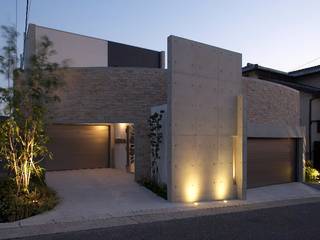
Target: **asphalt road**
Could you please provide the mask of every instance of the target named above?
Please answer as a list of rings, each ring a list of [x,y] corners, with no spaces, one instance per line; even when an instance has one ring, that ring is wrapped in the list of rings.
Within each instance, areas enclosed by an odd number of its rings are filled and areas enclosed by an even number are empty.
[[[147,240],[168,239],[181,239],[185,240],[194,239],[252,239],[256,240],[265,239],[271,240],[282,239],[320,239],[320,203],[314,203],[310,204],[305,204],[286,207],[266,209],[220,215],[200,217],[178,220],[172,220],[168,221],[127,226],[67,233],[26,238],[25,239],[39,240],[50,239],[75,239],[92,240],[113,239],[134,240],[143,239]]]

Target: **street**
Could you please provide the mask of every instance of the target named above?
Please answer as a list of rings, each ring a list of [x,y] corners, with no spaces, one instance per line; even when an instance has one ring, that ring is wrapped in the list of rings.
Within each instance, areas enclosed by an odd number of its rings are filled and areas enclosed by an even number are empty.
[[[319,223],[320,203],[310,203],[285,207],[265,209],[227,214],[166,221],[109,228],[57,234],[26,238],[25,239],[41,240],[50,239],[77,239],[92,240],[113,239],[118,240],[126,239],[134,240],[143,239],[147,240],[156,239],[181,239],[185,240],[192,239],[269,239],[320,239],[320,227]]]

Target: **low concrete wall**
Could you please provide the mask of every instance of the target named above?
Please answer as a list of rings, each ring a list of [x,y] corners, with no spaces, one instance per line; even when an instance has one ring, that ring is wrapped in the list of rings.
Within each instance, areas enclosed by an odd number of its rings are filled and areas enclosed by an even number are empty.
[[[136,180],[150,176],[150,155],[148,131],[148,119],[150,115],[150,109],[152,106],[164,104],[167,98],[166,91],[167,84],[166,77],[166,73],[164,69],[137,68],[69,68],[63,73],[65,78],[66,86],[60,89],[58,93],[62,101],[56,104],[50,108],[53,122],[56,123],[133,123],[135,127],[136,159]]]

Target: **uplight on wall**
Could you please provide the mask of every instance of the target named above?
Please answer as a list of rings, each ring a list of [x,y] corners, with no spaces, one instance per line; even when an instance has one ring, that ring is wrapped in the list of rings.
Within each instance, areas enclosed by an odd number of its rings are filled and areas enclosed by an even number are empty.
[[[228,192],[228,188],[226,182],[222,180],[221,180],[217,182],[215,186],[215,198],[218,199],[225,199],[227,196]]]
[[[199,187],[198,180],[195,176],[191,176],[186,179],[188,179],[186,185],[185,183],[184,192],[184,197],[186,202],[196,202],[199,198],[199,189],[200,191]]]

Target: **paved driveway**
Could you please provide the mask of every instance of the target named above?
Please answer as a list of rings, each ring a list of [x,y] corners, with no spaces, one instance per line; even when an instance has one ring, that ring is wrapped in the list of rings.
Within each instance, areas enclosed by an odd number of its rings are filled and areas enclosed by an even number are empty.
[[[157,213],[192,210],[196,207],[192,204],[170,203],[154,194],[145,188],[134,182],[134,176],[123,171],[114,169],[93,169],[89,170],[60,171],[47,173],[47,181],[49,186],[56,190],[61,199],[60,204],[52,211],[19,221],[20,226],[29,225],[87,220],[101,218],[107,218]],[[230,201],[226,204],[221,201],[217,201],[200,203],[196,208],[213,208],[225,206],[231,206],[299,198],[315,197],[320,197],[319,191],[301,183],[291,183],[248,190],[247,201],[234,200]]]
[[[104,168],[106,169],[89,169],[85,170],[55,171],[47,172],[46,179],[49,186],[56,190],[61,200],[59,205],[52,211],[20,221],[24,224],[28,225],[39,221],[43,223],[51,222],[68,221],[97,218],[104,218],[127,215],[144,210],[158,209],[161,208],[174,207],[165,200],[157,196],[134,181],[134,175],[121,170]]]

